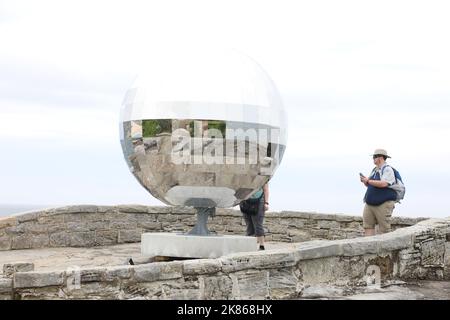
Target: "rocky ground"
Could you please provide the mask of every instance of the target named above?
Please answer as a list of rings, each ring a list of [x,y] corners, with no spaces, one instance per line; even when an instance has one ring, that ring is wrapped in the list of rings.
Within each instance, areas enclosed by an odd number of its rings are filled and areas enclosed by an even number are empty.
[[[450,281],[423,281],[407,282],[396,281],[386,285],[377,288],[373,287],[365,287],[346,289],[338,287],[320,286],[313,286],[305,288],[301,299],[306,300],[328,300],[332,299],[337,300],[450,300]]]
[[[450,300],[450,281],[418,281],[402,284],[404,285],[395,285],[375,290],[365,292],[357,293],[353,295],[345,297],[346,299],[359,300],[433,300]]]

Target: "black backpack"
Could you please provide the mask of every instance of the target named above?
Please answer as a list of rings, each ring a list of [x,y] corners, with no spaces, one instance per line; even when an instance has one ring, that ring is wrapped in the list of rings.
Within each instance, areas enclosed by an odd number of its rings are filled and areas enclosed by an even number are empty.
[[[251,199],[243,200],[240,204],[240,209],[243,213],[251,215],[257,215],[259,210],[259,205],[260,207],[261,200],[264,195],[264,193],[263,193],[260,198],[254,199],[249,198]]]

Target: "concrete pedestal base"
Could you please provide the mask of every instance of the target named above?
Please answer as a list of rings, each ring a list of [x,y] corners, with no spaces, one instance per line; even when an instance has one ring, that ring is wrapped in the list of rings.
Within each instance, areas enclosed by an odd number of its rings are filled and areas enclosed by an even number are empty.
[[[241,252],[257,251],[257,243],[255,237],[229,235],[223,236],[200,236],[171,233],[143,233],[141,239],[141,251],[143,255],[156,256],[181,257],[192,258],[216,258],[227,254]]]

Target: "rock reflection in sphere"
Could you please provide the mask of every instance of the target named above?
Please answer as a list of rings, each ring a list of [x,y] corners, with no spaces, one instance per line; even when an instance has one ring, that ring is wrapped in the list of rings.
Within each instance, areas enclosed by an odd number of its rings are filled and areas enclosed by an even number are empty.
[[[279,95],[273,83],[264,71],[252,60],[235,52],[198,52],[193,56],[187,55],[169,62],[166,66],[161,63],[139,77],[126,93],[121,114],[121,142],[125,158],[131,171],[144,188],[148,190],[153,196],[167,204],[200,207],[231,207],[237,205],[270,180],[279,165],[284,153],[286,142],[286,118]]]

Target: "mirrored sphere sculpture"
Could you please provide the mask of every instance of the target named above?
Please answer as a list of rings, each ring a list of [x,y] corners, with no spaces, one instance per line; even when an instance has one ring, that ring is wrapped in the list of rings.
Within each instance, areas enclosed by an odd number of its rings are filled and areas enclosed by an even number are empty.
[[[244,55],[234,51],[205,50],[188,53],[184,52],[162,61],[152,61],[126,93],[121,111],[120,130],[123,153],[131,171],[142,186],[158,199],[166,204],[210,208],[235,206],[262,187],[273,176],[285,152],[287,127],[285,112],[277,89],[267,74],[256,62]]]

